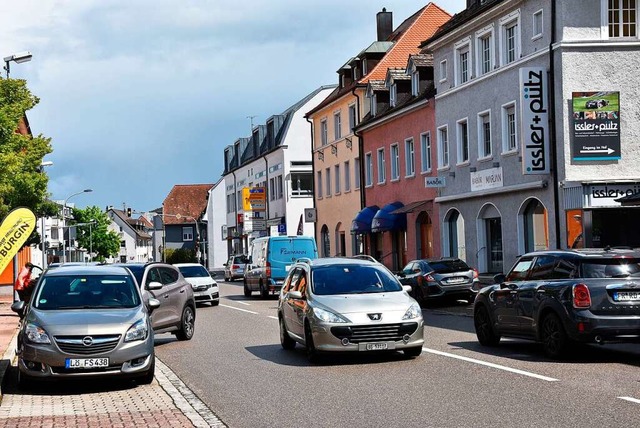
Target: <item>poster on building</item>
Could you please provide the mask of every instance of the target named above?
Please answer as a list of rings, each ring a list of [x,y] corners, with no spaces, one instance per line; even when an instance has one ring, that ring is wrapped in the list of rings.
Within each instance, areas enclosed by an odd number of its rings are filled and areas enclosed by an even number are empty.
[[[258,210],[266,210],[266,189],[263,187],[246,187],[242,189],[243,207],[243,211]]]
[[[619,92],[611,91],[601,91],[599,92],[572,92],[572,99],[572,160],[577,161],[584,161],[617,160],[621,159],[619,119]]]
[[[550,163],[551,162],[549,136],[547,70],[543,67],[525,67],[520,69],[520,94],[522,150],[522,166],[524,175],[533,175],[550,174]]]

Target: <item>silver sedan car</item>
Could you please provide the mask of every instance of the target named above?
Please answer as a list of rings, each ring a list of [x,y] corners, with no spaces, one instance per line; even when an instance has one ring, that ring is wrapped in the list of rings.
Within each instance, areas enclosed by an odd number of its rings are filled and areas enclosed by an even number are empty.
[[[420,306],[408,293],[410,286],[403,286],[385,266],[375,261],[345,258],[322,258],[313,260],[301,259],[291,267],[280,294],[278,309],[281,345],[285,349],[293,349],[297,343],[305,346],[309,360],[315,362],[320,354],[327,352],[372,352],[400,350],[407,356],[415,357],[421,354],[424,341],[423,333],[424,323]]]
[[[161,305],[157,299],[150,299],[145,306],[133,275],[127,269],[119,267],[76,266],[70,267],[63,266],[47,271],[41,276],[29,302],[18,301],[11,307],[21,318],[17,347],[19,383],[23,385],[34,380],[104,376],[129,377],[136,378],[139,383],[149,383],[153,381],[155,364],[153,331],[150,324],[149,312]]]

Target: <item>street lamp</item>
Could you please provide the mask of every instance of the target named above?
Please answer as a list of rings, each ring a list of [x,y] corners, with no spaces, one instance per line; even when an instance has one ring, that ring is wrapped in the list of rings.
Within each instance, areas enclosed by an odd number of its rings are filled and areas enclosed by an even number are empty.
[[[6,76],[9,80],[10,68],[10,62],[14,62],[19,64],[31,61],[33,55],[28,51],[23,51],[25,52],[16,53],[12,55],[5,57],[4,58],[5,65],[4,69],[6,72]]]
[[[62,214],[62,219],[63,223],[62,227],[63,249],[63,263],[67,262],[66,261],[66,240],[64,235],[64,231],[66,224],[66,207],[68,200],[74,196],[84,193],[92,192],[92,189],[85,189],[83,190],[75,193],[69,196],[64,200]]]

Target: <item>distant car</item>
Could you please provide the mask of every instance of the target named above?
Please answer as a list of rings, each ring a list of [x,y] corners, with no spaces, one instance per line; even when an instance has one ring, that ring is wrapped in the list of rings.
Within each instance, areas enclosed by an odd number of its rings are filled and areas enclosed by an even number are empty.
[[[185,279],[177,268],[170,264],[155,262],[148,263],[126,263],[110,265],[125,267],[132,272],[141,288],[143,299],[155,298],[161,302],[161,306],[154,312],[151,320],[155,334],[171,332],[180,340],[189,340],[193,337],[195,330],[196,305],[192,287]]]
[[[556,358],[572,347],[572,342],[597,343],[639,341],[640,334],[640,251],[619,249],[582,249],[533,252],[520,256],[508,274],[495,275],[496,284],[482,289],[474,302],[474,324],[478,340],[482,345],[493,346],[498,344],[502,336],[525,338],[541,342],[547,355]]]
[[[589,100],[585,102],[585,108],[591,109],[595,109],[603,107],[608,105],[609,104],[608,100],[604,99],[597,99],[593,100]]]
[[[305,259],[292,264],[281,291],[278,304],[278,314],[281,346],[285,349],[293,349],[297,342],[305,346],[309,360],[314,363],[320,354],[327,352],[355,352],[402,351],[406,356],[415,357],[422,353],[424,323],[420,306],[407,292],[410,287],[403,287],[395,276],[382,264],[367,260],[348,258],[320,258],[315,260]]]
[[[418,302],[423,303],[429,299],[449,297],[459,297],[472,303],[480,287],[478,271],[470,267],[462,260],[458,258],[443,258],[439,259],[423,259],[410,261],[398,275],[401,283],[412,287],[412,295]]]
[[[147,384],[152,382],[155,368],[154,337],[148,313],[161,305],[157,299],[149,299],[146,306],[131,272],[121,267],[108,267],[78,266],[50,270],[44,273],[37,285],[30,302],[16,302],[11,307],[22,318],[17,340],[18,382],[23,385],[34,380],[104,376],[111,377],[135,377],[141,383]]]
[[[205,267],[197,263],[182,263],[173,265],[179,269],[179,270],[185,279],[191,284],[193,291],[196,303],[210,302],[213,306],[219,305],[219,288],[217,283]]]
[[[236,279],[242,279],[244,276],[245,267],[247,260],[247,256],[243,255],[234,255],[229,257],[228,261],[224,265],[224,279],[226,282],[235,280]]]

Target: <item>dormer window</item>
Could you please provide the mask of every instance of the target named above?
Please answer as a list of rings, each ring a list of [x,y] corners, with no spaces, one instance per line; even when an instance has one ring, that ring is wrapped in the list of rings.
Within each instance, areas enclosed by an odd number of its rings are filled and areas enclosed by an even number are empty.
[[[372,116],[376,116],[377,104],[377,97],[375,93],[370,97],[370,103],[371,103],[370,107],[371,113]]]
[[[418,70],[414,70],[411,74],[412,95],[413,96],[418,96],[419,94],[419,74]]]
[[[367,60],[366,58],[362,60],[362,62],[363,76],[367,74],[368,73],[367,66]]]
[[[390,87],[390,105],[391,107],[395,107],[396,106],[397,98],[397,85],[396,83],[392,83]]]
[[[345,79],[346,81],[346,76],[343,74],[341,74],[340,77],[340,87],[345,87],[346,85]]]

